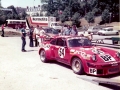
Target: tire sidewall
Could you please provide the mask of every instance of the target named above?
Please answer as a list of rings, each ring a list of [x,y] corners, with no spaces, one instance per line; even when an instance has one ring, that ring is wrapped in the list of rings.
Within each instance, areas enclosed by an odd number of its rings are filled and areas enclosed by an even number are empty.
[[[40,60],[43,62],[47,62],[45,50],[41,50],[39,56],[40,54]],[[45,59],[43,61],[41,58],[41,53],[44,52],[45,54]]]
[[[74,58],[72,60],[71,66],[74,73],[80,75],[84,73],[84,70],[82,62],[79,58],[75,57],[77,58]],[[76,71],[72,68],[76,66],[74,66],[74,61],[77,59],[78,63],[79,61],[80,66],[80,70],[78,71]]]

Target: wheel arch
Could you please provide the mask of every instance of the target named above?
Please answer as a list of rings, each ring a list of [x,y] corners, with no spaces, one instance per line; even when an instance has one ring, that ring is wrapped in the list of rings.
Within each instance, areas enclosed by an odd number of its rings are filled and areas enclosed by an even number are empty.
[[[39,56],[42,49],[43,51],[44,49],[44,48],[40,48],[39,51]]]
[[[79,58],[83,64],[83,62],[82,59],[78,56],[76,54],[74,57],[73,55],[70,61],[70,66],[72,64],[73,58]]]
[[[82,60],[81,57],[80,57],[76,55],[72,57],[70,63],[71,68],[72,67],[72,63],[74,58],[79,58],[82,65],[82,69],[81,73],[84,74],[85,72],[85,66],[83,62],[83,58]]]

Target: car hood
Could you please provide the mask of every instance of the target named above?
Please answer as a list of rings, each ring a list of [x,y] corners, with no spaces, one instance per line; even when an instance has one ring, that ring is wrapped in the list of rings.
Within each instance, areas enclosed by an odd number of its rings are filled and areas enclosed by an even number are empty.
[[[81,47],[71,48],[70,52],[72,53],[73,51],[75,55],[76,54],[80,56],[80,58],[88,60],[92,60],[93,62],[92,58],[94,54],[95,55],[97,60],[97,62],[101,63],[106,62],[120,61],[120,58],[117,58],[117,54],[116,56],[117,51],[107,48],[103,47],[92,46],[88,47]]]

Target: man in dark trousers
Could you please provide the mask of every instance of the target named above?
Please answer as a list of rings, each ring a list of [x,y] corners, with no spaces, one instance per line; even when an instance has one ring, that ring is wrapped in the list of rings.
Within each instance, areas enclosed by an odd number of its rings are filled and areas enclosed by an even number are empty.
[[[35,46],[33,44],[33,33],[34,29],[33,26],[31,26],[29,32],[29,37],[30,41],[29,46],[31,47]]]
[[[4,37],[4,25],[1,26],[2,31],[2,35],[0,36]]]
[[[22,47],[21,51],[24,52],[26,52],[25,48],[26,42],[26,31],[25,30],[26,26],[22,26],[24,27],[21,29],[21,35],[22,43]]]

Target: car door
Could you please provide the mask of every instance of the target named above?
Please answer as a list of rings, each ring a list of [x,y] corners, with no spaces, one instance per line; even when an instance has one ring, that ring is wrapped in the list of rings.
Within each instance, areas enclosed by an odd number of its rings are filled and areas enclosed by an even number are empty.
[[[58,38],[57,41],[55,49],[55,54],[56,60],[60,62],[68,64],[67,63],[69,62],[67,62],[69,50],[67,47],[66,40],[65,38]]]
[[[109,35],[112,35],[113,33],[112,29],[109,29],[107,30]]]
[[[56,59],[55,52],[55,50],[57,39],[54,39],[50,42],[51,46],[50,48],[51,52],[51,57],[52,59]]]

